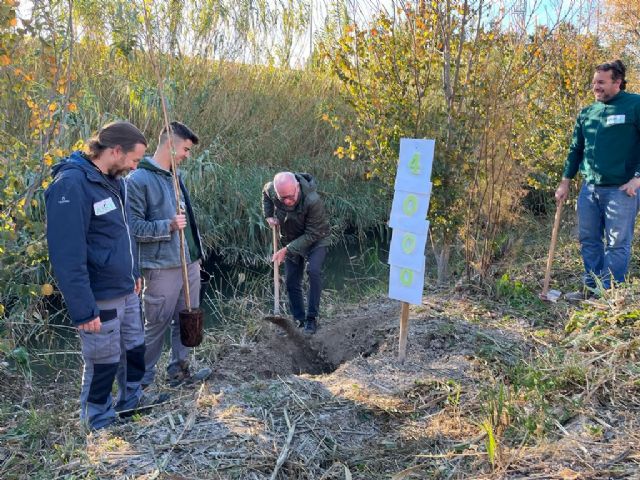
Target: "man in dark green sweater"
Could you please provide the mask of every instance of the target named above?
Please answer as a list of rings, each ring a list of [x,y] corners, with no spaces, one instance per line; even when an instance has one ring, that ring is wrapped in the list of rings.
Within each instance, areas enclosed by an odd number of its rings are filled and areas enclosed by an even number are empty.
[[[557,202],[564,202],[568,195],[570,180],[580,171],[584,181],[578,198],[579,239],[585,270],[583,291],[567,294],[567,300],[585,299],[596,294],[597,278],[604,289],[610,288],[613,282],[623,282],[628,271],[635,220],[638,210],[638,200],[637,191],[640,186],[640,95],[626,93],[625,65],[619,60],[596,66],[592,86],[596,102],[585,108],[578,115],[561,182],[556,191],[555,196]]]

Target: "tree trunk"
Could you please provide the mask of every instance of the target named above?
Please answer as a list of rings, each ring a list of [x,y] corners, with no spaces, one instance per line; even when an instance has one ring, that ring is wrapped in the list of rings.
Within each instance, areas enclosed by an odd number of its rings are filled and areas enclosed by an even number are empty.
[[[438,285],[442,285],[448,280],[449,272],[449,263],[451,248],[451,246],[448,241],[444,241],[442,246],[438,249],[434,248],[435,255],[437,268],[437,281]]]

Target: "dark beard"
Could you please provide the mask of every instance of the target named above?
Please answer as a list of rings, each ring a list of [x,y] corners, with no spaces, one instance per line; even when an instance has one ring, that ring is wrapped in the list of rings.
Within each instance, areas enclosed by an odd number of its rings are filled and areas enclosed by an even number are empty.
[[[120,179],[124,177],[129,173],[130,169],[126,169],[114,168],[109,170],[108,175],[113,178],[116,179]]]

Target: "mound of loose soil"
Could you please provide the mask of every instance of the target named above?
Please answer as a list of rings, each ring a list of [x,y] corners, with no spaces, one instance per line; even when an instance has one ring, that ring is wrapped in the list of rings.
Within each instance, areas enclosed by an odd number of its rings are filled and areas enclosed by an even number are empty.
[[[343,315],[329,319],[320,319],[318,331],[313,335],[304,334],[302,329],[296,329],[298,334],[282,336],[278,335],[283,329],[266,321],[255,343],[232,347],[226,354],[221,357],[215,368],[215,379],[221,383],[227,380],[250,380],[276,378],[292,374],[308,373],[312,374],[329,373],[342,364],[354,358],[361,356],[367,357],[376,352],[382,342],[393,328],[389,325],[389,321],[396,311],[390,303],[381,303],[375,312],[366,316],[358,315]]]

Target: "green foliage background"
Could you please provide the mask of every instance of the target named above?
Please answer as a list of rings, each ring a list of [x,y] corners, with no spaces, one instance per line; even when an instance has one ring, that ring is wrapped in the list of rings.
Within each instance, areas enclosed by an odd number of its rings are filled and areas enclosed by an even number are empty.
[[[294,39],[308,29],[310,2],[190,2],[61,1],[37,2],[31,11],[18,15],[17,1],[2,0],[0,11],[0,99],[0,314],[5,326],[0,337],[9,338],[22,327],[49,321],[42,300],[56,288],[46,258],[42,194],[50,180],[50,168],[106,122],[125,117],[140,127],[150,139],[150,153],[162,124],[159,92],[154,67],[162,75],[170,116],[188,123],[204,140],[186,169],[207,246],[230,262],[260,263],[269,248],[269,235],[259,212],[259,189],[278,169],[306,170],[317,176],[331,212],[334,236],[363,236],[374,228],[382,232],[388,216],[399,143],[401,137],[435,138],[434,189],[429,216],[439,280],[446,281],[451,252],[469,279],[483,281],[495,274],[517,240],[517,226],[531,193],[541,211],[559,178],[575,113],[590,100],[589,84],[594,64],[623,52],[604,48],[603,39],[569,18],[520,32],[480,1],[416,2],[391,12],[380,11],[365,22],[354,22],[347,2],[331,1],[331,11],[315,38],[316,47],[305,69],[291,69]]]

